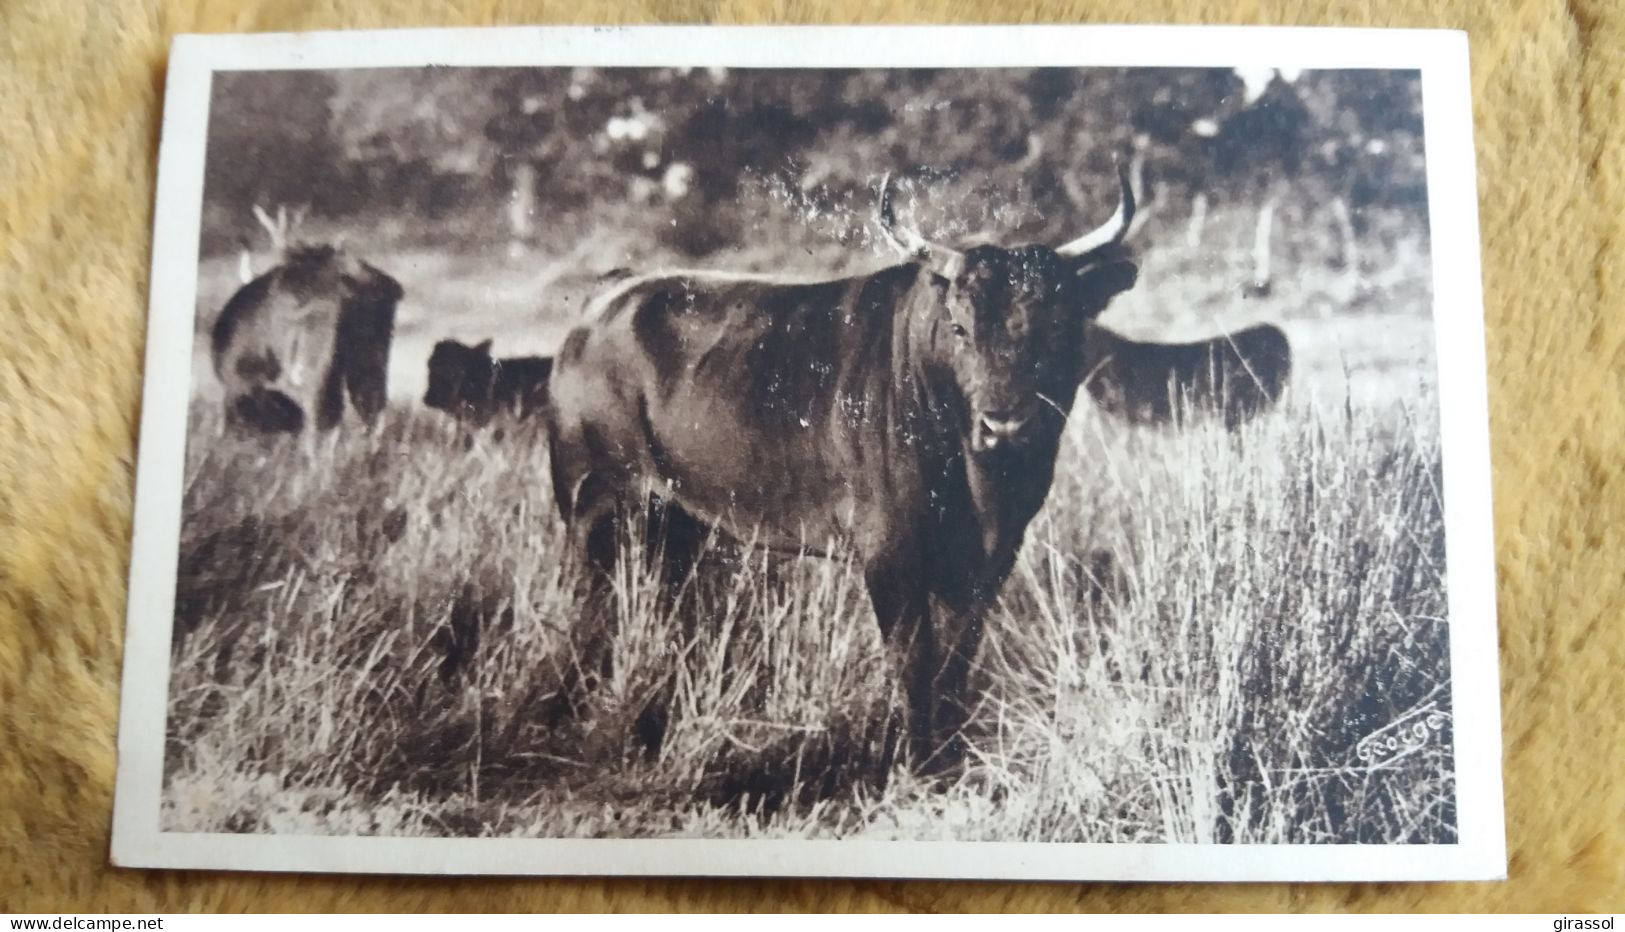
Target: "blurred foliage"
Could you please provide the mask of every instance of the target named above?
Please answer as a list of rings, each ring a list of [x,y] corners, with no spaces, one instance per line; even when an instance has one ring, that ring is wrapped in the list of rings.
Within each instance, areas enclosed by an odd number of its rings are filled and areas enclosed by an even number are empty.
[[[204,250],[222,252],[252,235],[251,204],[306,204],[331,227],[388,223],[422,241],[504,236],[520,173],[532,173],[535,228],[567,230],[566,241],[592,222],[639,221],[670,251],[698,257],[752,238],[753,197],[774,196],[804,221],[846,217],[832,232],[838,238],[859,237],[880,174],[894,171],[916,182],[922,195],[921,221],[950,237],[997,228],[1039,239],[1076,234],[1078,209],[1068,198],[1068,179],[1091,199],[1110,201],[1112,156],[1137,149],[1145,154],[1145,189],[1167,210],[1181,210],[1196,193],[1255,200],[1269,185],[1289,181],[1301,198],[1347,200],[1357,220],[1371,211],[1425,216],[1420,80],[1416,72],[1314,71],[1287,75],[1214,69],[795,70],[510,68],[426,68],[220,73],[215,77],[205,195]]]

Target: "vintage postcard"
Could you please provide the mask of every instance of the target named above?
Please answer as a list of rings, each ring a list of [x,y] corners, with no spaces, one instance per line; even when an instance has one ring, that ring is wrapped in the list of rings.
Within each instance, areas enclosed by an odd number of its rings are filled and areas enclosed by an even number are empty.
[[[1483,328],[1466,37],[1450,32],[1163,27],[645,28],[453,30],[177,38],[171,59],[161,151],[113,852],[119,865],[313,871],[1258,880],[1497,878],[1505,873]]]

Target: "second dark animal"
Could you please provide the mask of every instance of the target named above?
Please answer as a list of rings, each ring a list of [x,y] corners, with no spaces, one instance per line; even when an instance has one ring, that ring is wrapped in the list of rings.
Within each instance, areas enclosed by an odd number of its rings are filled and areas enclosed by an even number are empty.
[[[440,341],[433,350],[428,363],[428,387],[423,400],[426,406],[444,411],[467,423],[483,426],[500,413],[525,418],[543,411],[549,403],[549,381],[553,363],[550,357],[492,358],[490,339],[473,346],[449,339]]]
[[[1221,415],[1227,428],[1233,430],[1275,405],[1288,387],[1292,370],[1291,344],[1283,330],[1271,324],[1263,324],[1204,341],[1176,344],[1131,341],[1095,323],[1084,345],[1084,383],[1093,399],[1105,410],[1138,424],[1164,424],[1182,422],[1190,415],[1205,414]]]

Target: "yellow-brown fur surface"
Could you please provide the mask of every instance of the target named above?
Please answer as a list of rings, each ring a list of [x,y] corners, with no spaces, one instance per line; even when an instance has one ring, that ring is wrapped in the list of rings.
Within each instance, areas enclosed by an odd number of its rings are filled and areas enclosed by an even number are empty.
[[[0,911],[739,909],[1441,910],[1616,911],[1625,905],[1625,434],[1625,94],[1625,6],[1606,0],[1328,2],[1324,0],[972,0],[563,4],[493,0],[96,1],[11,0],[0,4],[0,447]],[[165,58],[172,33],[361,27],[587,22],[1205,22],[1456,27],[1470,30],[1486,286],[1510,879],[1505,884],[1148,886],[789,881],[436,879],[246,875],[114,870],[107,861],[154,182]]]

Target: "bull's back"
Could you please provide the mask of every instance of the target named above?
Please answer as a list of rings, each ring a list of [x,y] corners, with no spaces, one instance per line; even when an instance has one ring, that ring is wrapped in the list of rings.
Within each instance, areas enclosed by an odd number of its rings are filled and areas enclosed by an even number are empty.
[[[629,282],[595,305],[592,320],[570,333],[555,359],[551,387],[558,437],[630,479],[647,479],[695,511],[727,523],[727,514],[786,533],[823,534],[853,488],[843,453],[853,442],[837,413],[843,391],[852,391],[854,347],[865,339],[864,326],[852,317],[859,280],[785,284],[743,279],[680,276]]]

